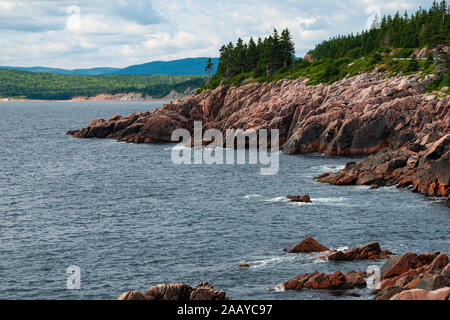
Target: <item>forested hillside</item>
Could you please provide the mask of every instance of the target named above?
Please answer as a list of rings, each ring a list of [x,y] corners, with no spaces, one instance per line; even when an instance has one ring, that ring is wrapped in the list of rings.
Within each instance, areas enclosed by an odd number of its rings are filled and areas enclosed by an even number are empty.
[[[355,35],[340,36],[322,42],[303,59],[294,59],[295,46],[287,29],[279,35],[277,31],[265,39],[258,39],[256,43],[252,38],[247,44],[239,38],[236,44],[230,43],[221,48],[218,71],[209,84],[203,85],[199,92],[208,88],[214,88],[221,84],[241,85],[251,82],[270,82],[285,78],[292,79],[303,77],[309,78],[309,84],[331,83],[350,76],[375,70],[393,75],[422,72],[422,74],[438,74],[439,78],[431,84],[429,90],[439,89],[450,84],[449,73],[450,58],[447,50],[450,43],[449,6],[446,0],[439,2],[435,2],[429,10],[421,9],[411,16],[406,12],[402,14],[398,12],[393,16],[385,16],[375,21],[373,28]]]
[[[63,75],[44,73],[29,72],[6,69],[0,69],[0,97],[14,97],[28,99],[65,100],[80,96],[92,97],[99,94],[140,93],[157,98],[165,96],[173,90],[182,93],[188,88],[199,88],[204,82],[207,76],[176,76],[154,75],[147,76],[141,75],[113,75],[93,76]]]
[[[379,21],[374,21],[374,25],[371,29],[356,35],[350,35],[337,37],[321,43],[313,50],[309,52],[313,59],[317,59],[332,58],[333,59],[345,57],[356,58],[369,54],[375,51],[388,51],[393,48],[419,48],[427,46],[432,47],[442,44],[446,44],[450,43],[450,13],[448,2],[445,0],[439,3],[435,1],[429,10],[421,9],[411,16],[406,12],[402,15],[398,12],[393,16],[385,16]]]

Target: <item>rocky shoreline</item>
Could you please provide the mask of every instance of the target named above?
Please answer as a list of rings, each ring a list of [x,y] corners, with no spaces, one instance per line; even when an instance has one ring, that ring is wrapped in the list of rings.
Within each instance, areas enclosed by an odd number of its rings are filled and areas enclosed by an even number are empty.
[[[339,295],[359,297],[358,293],[348,291],[357,288],[364,288],[371,284],[373,289],[371,293],[375,300],[450,300],[450,264],[447,256],[440,252],[417,254],[412,252],[396,255],[387,249],[381,250],[379,243],[375,242],[345,250],[331,250],[311,237],[307,237],[303,241],[284,250],[289,254],[305,254],[317,253],[319,259],[323,259],[330,263],[361,260],[369,261],[387,259],[384,265],[379,269],[377,282],[373,282],[377,274],[373,272],[357,270],[346,272],[337,271],[329,274],[316,271],[299,275],[282,283],[275,287],[287,291],[316,290],[326,291],[333,295]],[[218,300],[228,300],[227,296],[225,291],[214,289],[213,285],[207,282],[203,282],[194,288],[184,283],[161,284],[153,286],[144,293],[137,291],[128,291],[123,293],[118,300]],[[246,264],[238,267],[246,268],[251,267]]]
[[[374,242],[346,250],[331,250],[310,236],[298,244],[284,250],[289,253],[318,253],[320,259],[325,259],[329,262],[365,260],[373,260],[388,259],[386,263],[380,268],[379,281],[372,292],[376,300],[448,300],[450,295],[450,264],[446,255],[439,252],[419,254],[409,252],[399,255],[395,255],[387,249],[381,250],[379,243]],[[367,286],[371,273],[364,271],[353,271],[345,273],[338,271],[332,274],[327,274],[316,271],[312,273],[299,275],[281,284],[284,290],[293,290],[298,291],[306,289],[315,290],[345,290]]]
[[[216,89],[172,103],[164,105],[153,112],[137,112],[124,117],[116,115],[109,119],[93,119],[86,128],[67,132],[76,138],[109,138],[136,143],[148,143],[171,142],[171,134],[176,129],[182,128],[193,132],[193,121],[202,121],[204,129],[215,128],[224,132],[228,129],[280,129],[280,144],[286,154],[312,153],[318,152],[333,156],[374,155],[357,164],[352,163],[339,173],[326,174],[318,177],[319,181],[340,185],[360,184],[373,186],[396,185],[431,196],[449,197],[450,159],[449,141],[450,127],[450,97],[442,97],[424,93],[425,86],[434,78],[430,75],[422,78],[418,75],[388,77],[382,73],[361,74],[329,85],[306,86],[307,79],[283,80],[273,83],[253,83],[238,87],[221,86]]]

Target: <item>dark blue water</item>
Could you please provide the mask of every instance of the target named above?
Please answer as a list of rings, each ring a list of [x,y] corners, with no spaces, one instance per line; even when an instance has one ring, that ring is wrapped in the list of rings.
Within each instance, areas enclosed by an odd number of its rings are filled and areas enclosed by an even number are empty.
[[[99,139],[87,140],[66,136],[65,131],[83,127],[93,118],[154,109],[159,103],[42,102],[0,103],[0,299],[111,299],[130,289],[145,290],[156,283],[183,282],[195,285],[202,281],[213,282],[216,288],[226,290],[231,299],[337,299],[326,292],[277,292],[268,289],[296,275],[316,270],[324,272],[365,270],[369,264],[383,265],[383,261],[338,263],[316,261],[316,255],[286,255],[282,249],[310,235],[331,248],[351,247],[374,241],[396,253],[440,251],[449,252],[450,208],[438,200],[394,188],[371,190],[365,187],[337,187],[315,182],[311,179],[319,173],[342,168],[349,159],[325,157],[321,155],[280,156],[280,173],[275,176],[261,176],[256,165],[212,166],[173,166],[171,159],[171,145],[137,145]],[[81,290],[66,290],[66,267],[77,264],[81,269]],[[282,199],[287,194],[306,194],[311,196],[313,204],[293,204]],[[242,270],[233,266],[248,262],[252,268]],[[368,288],[357,291],[365,298],[370,298]]]

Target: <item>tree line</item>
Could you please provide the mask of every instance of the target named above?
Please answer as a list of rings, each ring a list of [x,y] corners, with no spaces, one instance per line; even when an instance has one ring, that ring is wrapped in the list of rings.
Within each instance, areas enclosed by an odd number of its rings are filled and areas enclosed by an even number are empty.
[[[283,30],[280,35],[275,28],[273,34],[263,39],[259,38],[255,41],[252,37],[247,44],[240,37],[235,44],[230,43],[221,47],[220,52],[220,60],[217,72],[216,77],[232,77],[244,73],[253,72],[255,77],[259,77],[268,74],[276,73],[282,69],[291,66],[295,61],[295,47],[290,33],[288,29]]]
[[[447,1],[444,0],[439,3],[434,1],[429,11],[421,8],[414,14],[410,16],[406,11],[402,16],[398,11],[394,16],[388,15],[376,20],[371,29],[355,35],[339,36],[323,42],[317,45],[315,49],[309,52],[313,59],[318,60],[326,58],[334,59],[343,57],[356,58],[366,55],[375,51],[389,50],[389,48],[417,48],[427,46],[432,47],[437,45],[450,43],[450,8]]]

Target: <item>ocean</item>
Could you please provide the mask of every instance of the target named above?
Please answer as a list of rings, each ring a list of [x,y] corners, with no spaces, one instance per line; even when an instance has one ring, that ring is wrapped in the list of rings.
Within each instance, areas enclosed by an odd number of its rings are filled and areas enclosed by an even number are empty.
[[[150,286],[161,283],[184,282],[194,286],[204,280],[213,283],[216,289],[225,290],[229,299],[371,299],[370,289],[350,290],[360,297],[341,296],[325,291],[282,292],[277,285],[299,274],[316,271],[324,272],[366,270],[369,265],[382,265],[386,261],[330,262],[319,260],[316,254],[286,254],[283,249],[310,235],[331,249],[349,248],[374,241],[395,253],[441,251],[448,254],[450,246],[449,206],[440,200],[391,187],[372,190],[364,186],[333,186],[316,182],[312,178],[321,173],[339,170],[355,158],[329,157],[321,154],[301,155],[280,155],[280,167],[277,176],[261,176],[259,165],[175,165],[171,159],[172,144],[137,145],[105,139],[75,139],[65,134],[69,130],[78,129],[87,125],[90,119],[150,110],[160,106],[162,102],[0,102],[0,299],[115,299],[123,292],[130,290],[146,291]],[[67,289],[68,266],[78,266],[81,271],[81,290]],[[291,194],[309,194],[313,204],[290,203],[285,197]],[[245,262],[251,268],[236,268]]]

